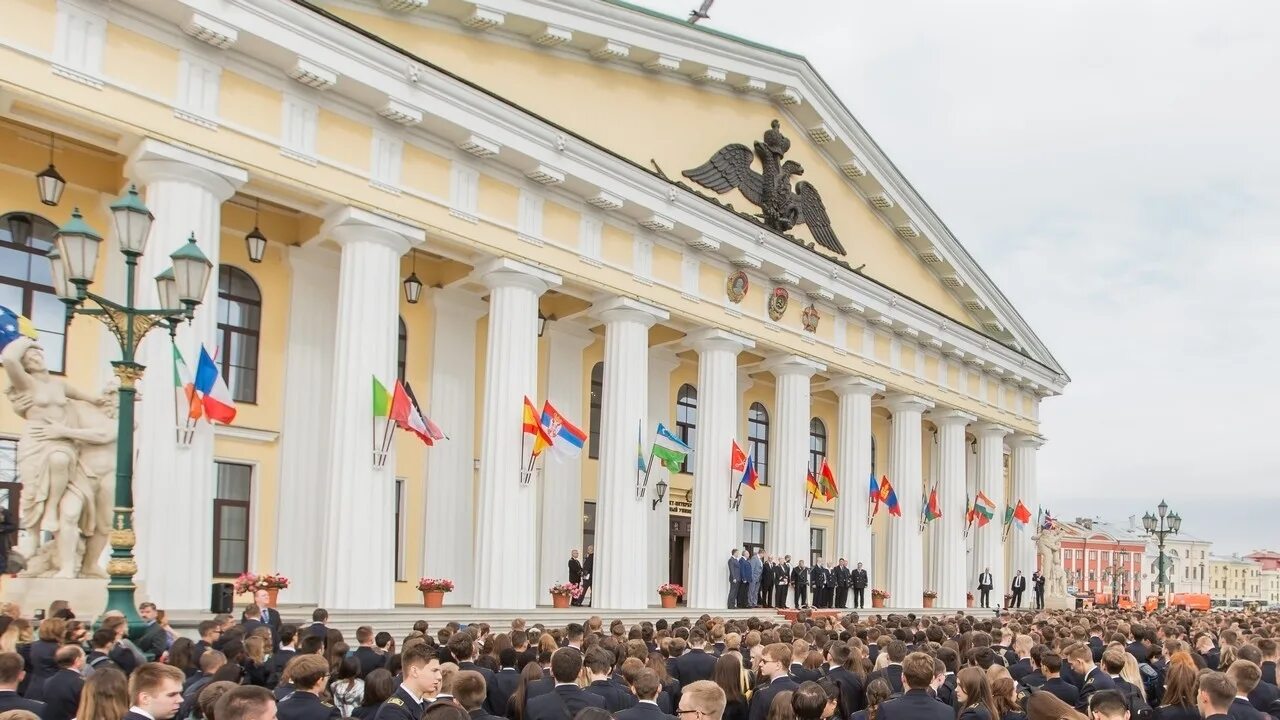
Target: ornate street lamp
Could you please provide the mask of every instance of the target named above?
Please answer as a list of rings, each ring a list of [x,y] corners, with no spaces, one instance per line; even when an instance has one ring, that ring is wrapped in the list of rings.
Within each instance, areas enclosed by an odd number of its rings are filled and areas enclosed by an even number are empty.
[[[113,551],[106,567],[109,576],[107,609],[120,611],[136,633],[144,629],[136,612],[133,577],[138,569],[132,552],[136,541],[133,525],[133,471],[136,386],[145,368],[136,361],[136,351],[148,332],[159,325],[173,335],[181,321],[191,319],[202,300],[211,275],[212,264],[196,246],[194,237],[170,256],[174,265],[156,278],[161,308],[147,309],[134,307],[137,263],[145,248],[153,217],[133,188],[111,207],[126,271],[125,303],[121,304],[91,292],[102,237],[85,222],[78,209],[55,236],[55,246],[48,254],[55,293],[65,303],[68,323],[77,315],[94,317],[106,325],[118,342],[122,358],[111,363],[120,382],[117,439],[115,506],[110,542]],[[85,307],[88,300],[97,307]]]
[[[663,502],[669,486],[667,482],[660,478],[655,486],[656,496],[652,503],[651,509],[654,510]]]
[[[57,171],[53,163],[55,135],[50,132],[50,160],[47,168],[36,175],[39,196],[42,203],[48,206],[56,206],[59,202],[66,185],[64,178]]]
[[[1163,499],[1157,508],[1157,516],[1146,512],[1143,517],[1143,526],[1149,536],[1156,538],[1158,546],[1158,573],[1157,582],[1158,592],[1157,597],[1158,609],[1164,609],[1166,602],[1166,592],[1165,549],[1166,537],[1171,534],[1176,534],[1180,531],[1181,519],[1177,513],[1169,513],[1169,507]]]
[[[411,260],[412,266],[410,275],[403,282],[406,301],[410,304],[415,304],[419,302],[423,288],[423,284],[416,274],[416,255],[412,255]]]

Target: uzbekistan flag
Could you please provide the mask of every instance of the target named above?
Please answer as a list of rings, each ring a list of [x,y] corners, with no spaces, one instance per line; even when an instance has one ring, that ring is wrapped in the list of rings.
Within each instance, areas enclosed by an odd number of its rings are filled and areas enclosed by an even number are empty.
[[[668,430],[664,424],[658,423],[655,440],[652,450],[652,454],[656,460],[661,460],[670,472],[679,472],[681,466],[692,449]]]
[[[901,508],[892,485],[886,476],[882,476],[879,491],[878,493],[880,500],[884,502],[890,515],[901,517]]]
[[[523,434],[532,436],[534,441],[530,457],[535,458],[547,448],[552,446],[553,441],[539,420],[539,416],[532,401],[526,395],[524,398],[522,428]]]
[[[173,344],[174,384],[176,403],[176,414],[178,419],[191,421],[198,420],[203,414],[201,402],[195,388],[195,381],[176,344]]]
[[[236,408],[228,387],[212,358],[202,344],[194,383],[194,387],[202,397],[204,415],[210,423],[217,422],[225,425],[231,423],[236,415]]]
[[[827,462],[826,458],[823,459],[819,481],[819,487],[825,500],[830,501],[838,496],[838,490],[836,481],[832,470]]]
[[[978,527],[982,527],[989,523],[994,517],[994,503],[987,497],[983,491],[979,490],[975,498],[972,512],[974,521],[976,520]]]
[[[576,457],[580,455],[587,437],[587,433],[571,423],[549,403],[545,400],[541,416],[541,423],[553,441],[552,450],[567,457]]]

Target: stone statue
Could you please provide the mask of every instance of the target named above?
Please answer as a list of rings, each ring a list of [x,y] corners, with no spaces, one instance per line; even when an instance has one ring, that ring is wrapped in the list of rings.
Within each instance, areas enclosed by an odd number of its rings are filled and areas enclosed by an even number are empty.
[[[1063,566],[1061,549],[1062,531],[1057,524],[1051,522],[1048,527],[1043,527],[1034,535],[1041,569],[1045,576],[1045,605],[1049,608],[1070,606],[1071,601],[1067,594],[1066,572]]]
[[[6,393],[16,413],[26,421],[17,449],[18,474],[23,484],[20,507],[20,536],[18,550],[26,560],[25,577],[106,577],[97,565],[108,538],[113,508],[117,396],[111,387],[102,397],[86,394],[48,372],[42,348],[31,338],[19,337],[4,347],[0,360],[11,383]],[[51,543],[41,541],[46,531],[54,537]]]

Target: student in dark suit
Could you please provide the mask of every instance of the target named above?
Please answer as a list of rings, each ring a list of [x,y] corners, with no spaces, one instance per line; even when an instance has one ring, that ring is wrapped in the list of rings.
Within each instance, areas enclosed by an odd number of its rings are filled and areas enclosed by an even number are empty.
[[[904,682],[904,668],[903,664],[908,654],[908,648],[903,641],[894,639],[883,650],[888,656],[889,662],[883,669],[872,672],[867,678],[867,683],[876,678],[884,678],[889,685],[892,693],[896,695],[904,693],[906,689]]]
[[[523,720],[563,720],[566,716],[572,718],[583,708],[594,707],[605,709],[605,701],[597,694],[583,690],[575,684],[583,663],[582,652],[566,648],[561,648],[552,654],[551,669],[556,684],[551,692],[529,699]]]
[[[232,688],[222,695],[216,705],[216,717],[220,720],[265,720],[270,717],[275,717],[277,704],[270,692],[264,688],[249,685]]]
[[[279,720],[338,720],[341,716],[341,712],[336,706],[323,700],[321,696],[324,694],[330,669],[327,661],[319,655],[304,655],[295,659],[290,668],[290,676],[295,690],[280,701],[277,710]]]
[[[675,716],[663,712],[656,701],[661,689],[661,684],[655,671],[646,668],[639,673],[633,686],[638,701],[635,705],[614,714],[615,720],[675,720]]]
[[[1249,696],[1254,692],[1260,683],[1260,669],[1258,665],[1248,660],[1238,659],[1227,668],[1226,674],[1236,687],[1236,695],[1227,713],[1235,720],[1271,720],[1270,715],[1255,708]]]
[[[1225,720],[1229,717],[1234,719],[1236,716],[1229,714],[1236,698],[1237,690],[1235,684],[1223,673],[1214,671],[1202,675],[1199,680],[1199,690],[1197,694],[1197,703],[1200,711],[1205,720]]]
[[[66,620],[59,618],[50,618],[41,622],[38,628],[38,640],[30,644],[27,655],[30,671],[25,680],[25,697],[34,700],[43,700],[43,687],[46,680],[57,672],[55,654],[61,643],[66,626]]]
[[[374,720],[420,720],[425,705],[424,698],[437,696],[440,692],[442,676],[439,660],[433,648],[425,644],[417,644],[402,651],[401,684],[373,715]]]
[[[133,672],[129,684],[130,698],[132,705],[128,713],[123,716],[124,720],[170,720],[174,718],[182,702],[181,688],[185,678],[181,669],[160,663],[150,662],[141,665]]]
[[[452,678],[452,692],[455,700],[470,716],[472,720],[498,720],[493,716],[485,711],[484,706],[488,690],[485,678],[473,670],[461,670]]]
[[[841,697],[839,705],[845,717],[865,707],[864,684],[859,660],[854,651],[846,642],[837,640],[828,646],[827,654],[830,665],[828,676],[836,685]]]
[[[582,586],[583,578],[583,567],[579,557],[579,551],[573,548],[568,564],[568,574],[569,582],[580,587]],[[582,594],[571,600],[571,605],[581,605],[582,599]]]
[[[511,697],[519,686],[521,672],[517,669],[519,661],[518,654],[514,648],[504,648],[499,655],[499,672],[495,675],[498,694],[502,700],[502,706],[505,710]]]
[[[613,663],[613,654],[596,645],[586,652],[584,660],[589,681],[587,691],[597,694],[605,701],[605,707],[609,712],[614,713],[633,707],[637,702],[637,698],[633,696],[628,685],[614,680],[610,677]]]
[[[41,716],[42,720],[71,720],[77,716],[81,693],[85,683],[82,672],[86,658],[83,651],[78,645],[65,645],[56,652],[55,660],[59,669],[54,675],[46,680],[44,687],[44,711]]]
[[[777,694],[784,691],[793,691],[800,686],[788,676],[788,670],[791,660],[791,647],[784,643],[773,643],[764,648],[761,655],[759,672],[768,680],[768,684],[756,688],[752,695],[749,707],[749,720],[766,720],[771,703]],[[682,688],[681,707],[683,709],[688,688]]]
[[[295,644],[297,637],[297,626],[290,624],[282,624],[279,631],[280,645],[279,649],[271,655],[267,662],[268,680],[268,685],[272,687],[278,685],[283,674],[284,668],[296,654]]]
[[[852,578],[852,583],[854,599],[854,607],[859,609],[865,607],[865,591],[869,583],[868,572],[863,568],[863,564],[859,561],[853,571]]]
[[[673,676],[683,686],[699,680],[711,680],[717,658],[705,651],[706,633],[700,628],[695,628],[690,632],[689,643],[692,649],[675,660]]]
[[[1063,659],[1055,653],[1042,653],[1040,665],[1046,680],[1040,689],[1053,694],[1066,703],[1074,707],[1078,704],[1079,696],[1079,689],[1074,685],[1063,680],[1060,675],[1063,665]]]
[[[1026,589],[1027,581],[1021,570],[1017,570],[1011,583],[1012,603],[1013,607],[1021,608],[1022,604],[1022,596]]]
[[[1110,676],[1104,671],[1093,664],[1091,651],[1086,646],[1075,646],[1071,651],[1067,659],[1074,674],[1084,679],[1076,705],[1077,710],[1087,711],[1090,696],[1100,690],[1112,690],[1116,688]]]
[[[304,635],[309,636],[314,636],[323,639],[327,636],[328,630],[326,623],[328,619],[328,614],[326,610],[322,608],[316,608],[312,614],[312,622],[304,631]]]
[[[980,606],[984,608],[989,608],[990,592],[993,588],[993,577],[989,568],[984,568],[983,572],[979,574],[978,581],[978,589],[980,593]]]
[[[475,646],[474,638],[469,631],[460,631],[451,637],[448,644],[449,649],[457,661],[459,670],[478,672],[485,679],[487,693],[483,708],[488,714],[497,715],[505,712],[505,703],[498,690],[496,674],[492,670],[479,666],[474,662]]]
[[[939,702],[929,694],[929,689],[935,677],[933,658],[923,653],[911,653],[902,662],[902,676],[906,687],[904,694],[900,697],[889,700],[880,705],[876,714],[878,720],[953,720],[955,714],[950,707]]]
[[[0,712],[11,710],[28,710],[39,716],[43,713],[44,703],[24,698],[17,693],[17,688],[25,673],[25,660],[17,653],[0,653]]]
[[[799,609],[808,605],[809,601],[808,596],[809,568],[807,568],[803,559],[801,559],[791,574],[791,583],[794,595],[794,608]]]

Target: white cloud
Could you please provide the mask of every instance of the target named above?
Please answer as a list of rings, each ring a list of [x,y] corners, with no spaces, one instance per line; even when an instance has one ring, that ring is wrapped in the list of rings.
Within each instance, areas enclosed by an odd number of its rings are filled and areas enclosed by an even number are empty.
[[[1280,353],[1280,273],[1280,97],[1273,88],[1280,71],[1280,4],[1233,0],[1209,4],[1182,1],[1031,3],[1013,0],[960,3],[914,0],[887,3],[750,0],[719,0],[707,26],[805,54],[1014,303],[1074,378],[1063,397],[1044,402],[1040,475],[1044,498],[1117,520],[1156,504],[1161,494],[1183,510],[1188,529],[1233,551],[1280,542],[1262,515],[1237,515],[1255,532],[1228,531],[1233,514],[1223,496],[1245,503],[1278,499],[1280,396],[1274,368]],[[695,0],[642,0],[651,7],[683,18]]]

